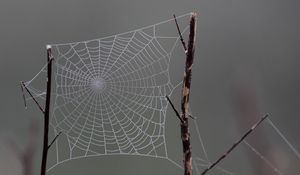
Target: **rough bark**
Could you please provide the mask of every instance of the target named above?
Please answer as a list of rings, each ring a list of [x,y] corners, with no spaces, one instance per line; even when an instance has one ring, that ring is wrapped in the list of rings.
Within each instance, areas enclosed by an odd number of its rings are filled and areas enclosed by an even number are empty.
[[[192,72],[192,68],[194,57],[195,46],[196,32],[196,15],[194,12],[191,16],[190,23],[190,31],[189,35],[188,46],[186,55],[186,59],[184,75],[182,90],[181,106],[182,114],[181,131],[181,136],[183,148],[184,175],[192,175],[192,155],[190,141],[189,125],[188,121],[189,117],[189,99],[191,83]]]

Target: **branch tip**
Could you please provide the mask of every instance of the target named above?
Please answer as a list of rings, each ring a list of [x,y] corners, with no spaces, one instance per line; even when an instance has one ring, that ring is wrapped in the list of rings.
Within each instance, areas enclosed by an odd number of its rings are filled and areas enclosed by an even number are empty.
[[[52,48],[52,46],[50,45],[46,45],[46,48],[47,50]]]
[[[185,53],[187,53],[187,48],[184,40],[181,33],[179,26],[177,21],[176,16],[177,15],[173,14],[174,19],[177,29],[180,39],[181,42],[183,46]]]

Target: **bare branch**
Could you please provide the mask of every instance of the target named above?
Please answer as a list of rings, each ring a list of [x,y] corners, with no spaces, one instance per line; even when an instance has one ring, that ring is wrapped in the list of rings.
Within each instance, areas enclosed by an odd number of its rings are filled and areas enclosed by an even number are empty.
[[[180,37],[181,42],[183,46],[185,53],[187,53],[187,48],[184,40],[181,33],[177,20],[175,14],[173,16],[175,21],[178,33]]]
[[[49,150],[53,144],[61,134],[63,132],[59,132],[51,142],[48,147]]]
[[[181,118],[179,113],[176,109],[174,105],[168,96],[166,96],[167,99],[175,113],[178,118],[181,122],[183,122],[182,118]]]
[[[202,175],[204,175],[210,170],[214,167],[222,160],[230,154],[230,152],[232,152],[243,140],[259,126],[269,115],[267,114],[263,117],[248,130],[242,137],[227,150],[223,155],[212,164],[204,170],[201,174]]]
[[[45,113],[45,111],[44,110],[36,99],[26,86],[24,82],[22,81],[21,80],[22,88],[23,86],[22,91],[24,87],[25,89],[31,97],[42,112]],[[24,101],[26,101],[25,96],[24,94],[23,99],[24,97]]]
[[[189,100],[191,83],[192,71],[192,67],[194,59],[195,44],[196,36],[196,15],[194,12],[191,16],[190,21],[190,30],[188,44],[188,48],[186,54],[186,60],[185,67],[181,97],[181,102],[182,118],[183,122],[181,124],[181,137],[183,148],[183,153],[184,171],[184,175],[192,175],[192,154],[191,150],[190,137],[188,120],[190,115],[189,114]]]
[[[42,160],[41,169],[41,175],[46,175],[47,158],[48,154],[48,139],[49,128],[50,110],[51,91],[52,70],[52,61],[54,60],[52,54],[51,46],[49,44],[47,47],[47,80],[46,99],[45,105],[44,120],[44,127],[43,146]]]

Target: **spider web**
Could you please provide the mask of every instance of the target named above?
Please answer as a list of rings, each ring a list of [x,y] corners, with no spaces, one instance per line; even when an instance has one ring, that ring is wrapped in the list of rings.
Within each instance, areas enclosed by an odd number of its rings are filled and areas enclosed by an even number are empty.
[[[173,18],[156,24],[131,31],[107,37],[85,41],[60,44],[51,44],[53,55],[55,59],[54,66],[56,70],[54,74],[55,83],[53,91],[54,99],[52,110],[51,125],[54,130],[54,135],[60,132],[64,133],[54,145],[56,158],[50,169],[61,163],[69,160],[92,156],[111,155],[131,155],[148,156],[168,159],[165,135],[165,122],[167,106],[166,95],[170,95],[177,84],[171,84],[169,70],[170,59],[175,46],[178,42],[179,38]],[[36,89],[34,84],[46,71],[46,64],[33,79],[25,83],[27,87],[35,97],[44,100],[45,92],[44,88]],[[189,13],[176,18],[182,24],[183,34],[188,30]]]
[[[51,114],[52,138],[60,132],[63,133],[49,150],[48,171],[62,163],[71,160],[88,157],[110,155],[128,155],[143,156],[166,159],[175,165],[181,168],[180,162],[170,158],[167,148],[166,129],[166,116],[168,104],[165,95],[171,95],[176,88],[180,87],[181,83],[172,83],[169,73],[171,59],[175,46],[179,44],[179,37],[173,19],[170,19],[156,24],[127,32],[107,37],[78,42],[59,44],[51,44],[53,55],[55,59],[54,64],[55,71],[54,76],[53,99]],[[193,166],[196,174],[200,174],[203,169],[209,166],[212,162],[208,155],[197,121],[191,123],[193,141],[198,137],[201,153],[193,152]],[[26,86],[36,99],[45,102],[45,87],[40,86],[40,82],[44,82],[47,64],[29,81],[25,82]],[[247,141],[243,144],[250,150],[276,174],[284,174],[272,162]],[[269,118],[268,123],[300,161],[299,153]],[[188,29],[189,14],[176,17],[185,36]],[[217,173],[233,175],[233,171],[217,166]],[[32,100],[31,97],[25,100]]]

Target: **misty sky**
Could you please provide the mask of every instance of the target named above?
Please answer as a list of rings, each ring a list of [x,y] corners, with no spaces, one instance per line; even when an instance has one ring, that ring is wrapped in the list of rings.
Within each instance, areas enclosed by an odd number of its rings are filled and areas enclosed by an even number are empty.
[[[45,44],[79,41],[103,37],[132,30],[172,18],[173,13],[180,15],[195,11],[198,15],[197,35],[195,64],[193,70],[191,104],[193,115],[198,116],[196,121],[199,125],[210,160],[214,160],[221,154],[252,125],[256,118],[247,118],[245,114],[250,111],[259,116],[267,113],[271,114],[271,118],[296,148],[300,150],[299,129],[300,101],[300,0],[188,0],[184,1],[174,0],[112,0],[108,1],[90,0],[54,0],[50,1],[40,0],[0,0],[0,77],[1,81],[0,102],[0,174],[19,175],[22,169],[15,150],[8,144],[9,140],[14,140],[21,150],[26,148],[28,140],[28,128],[33,120],[37,121],[40,129],[36,145],[41,145],[42,128],[43,120],[42,116],[34,104],[30,103],[25,111],[19,82],[31,79],[46,62]],[[103,156],[70,161],[50,171],[48,175],[69,174],[142,174],[182,174],[182,170],[165,160],[142,157]],[[270,157],[277,166],[286,175],[298,173],[300,162],[269,125],[265,124],[258,133],[249,139],[257,148]],[[220,165],[237,174],[247,175],[260,173],[254,162],[262,160],[254,158],[253,152],[248,156],[249,151],[246,146],[242,146]],[[176,162],[181,163],[181,146],[179,135],[179,123],[173,115],[173,111],[168,108],[166,136],[170,138],[169,150]],[[182,79],[183,63],[184,57],[176,56],[171,63],[170,74],[176,80]],[[41,146],[37,147],[34,163],[34,175],[39,173],[41,154]],[[179,108],[180,87],[171,96]],[[267,174],[277,174],[270,170],[266,170]],[[200,143],[195,142],[195,153]],[[240,98],[241,94],[246,94],[246,99]],[[219,170],[210,174],[222,174]],[[269,167],[264,164],[262,170]],[[243,101],[247,106],[243,108]]]

